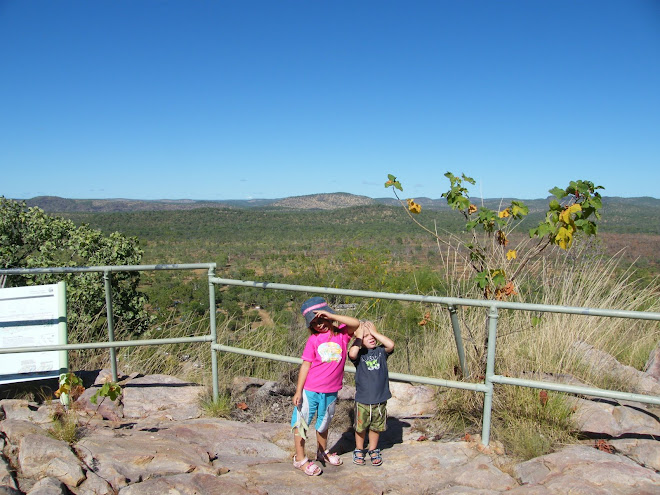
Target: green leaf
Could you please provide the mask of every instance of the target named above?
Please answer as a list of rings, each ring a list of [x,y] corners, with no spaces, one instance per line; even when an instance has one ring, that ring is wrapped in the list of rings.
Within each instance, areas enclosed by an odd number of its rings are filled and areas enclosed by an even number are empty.
[[[566,196],[565,191],[566,190],[561,189],[558,187],[554,187],[553,189],[549,190],[549,193],[553,195],[558,199],[561,199]]]
[[[481,289],[483,289],[488,286],[489,283],[488,278],[486,272],[483,271],[478,273],[475,277],[475,279],[478,285]]]
[[[519,201],[512,201],[511,206],[511,211],[514,218],[519,219],[529,214],[529,208],[523,203]]]
[[[462,174],[462,179],[466,182],[471,183],[469,184],[474,185],[476,182],[473,178],[469,177],[464,174]]]
[[[497,287],[501,287],[505,285],[506,283],[506,278],[504,272],[500,270],[496,270],[492,278],[492,283]]]

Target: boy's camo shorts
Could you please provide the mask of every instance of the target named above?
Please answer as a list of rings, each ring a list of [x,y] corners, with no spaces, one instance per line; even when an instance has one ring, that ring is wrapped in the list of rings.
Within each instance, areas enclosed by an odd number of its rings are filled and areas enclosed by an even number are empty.
[[[375,432],[382,432],[386,430],[387,411],[386,406],[387,402],[376,404],[363,404],[356,401],[354,411],[355,415],[354,426],[355,431],[359,433],[368,430]]]

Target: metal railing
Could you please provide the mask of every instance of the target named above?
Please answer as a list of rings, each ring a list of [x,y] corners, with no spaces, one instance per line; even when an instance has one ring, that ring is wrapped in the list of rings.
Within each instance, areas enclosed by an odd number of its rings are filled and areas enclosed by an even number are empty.
[[[660,313],[508,302],[368,291],[238,280],[215,277],[215,263],[86,267],[19,269],[0,269],[0,275],[19,275],[39,273],[59,273],[100,272],[104,273],[108,326],[108,342],[103,342],[0,349],[0,354],[44,351],[110,348],[110,357],[113,380],[117,381],[116,348],[124,347],[202,342],[210,342],[214,401],[219,399],[217,352],[227,352],[297,364],[303,363],[300,358],[256,351],[224,345],[217,343],[215,285],[226,285],[269,290],[279,290],[425,303],[445,306],[449,311],[463,377],[467,377],[467,369],[456,307],[480,307],[488,310],[487,319],[488,342],[487,349],[486,371],[483,383],[450,380],[391,372],[389,379],[475,391],[484,394],[484,400],[481,438],[484,445],[489,445],[494,384],[501,384],[543,389],[559,392],[660,405],[660,396],[622,392],[597,388],[509,377],[495,374],[497,327],[500,310],[508,310],[572,314],[599,317],[624,318],[643,320],[660,321]],[[118,341],[114,338],[110,273],[121,271],[181,270],[207,269],[209,293],[209,334],[201,336],[161,339]],[[346,372],[356,372],[352,366],[346,366]]]

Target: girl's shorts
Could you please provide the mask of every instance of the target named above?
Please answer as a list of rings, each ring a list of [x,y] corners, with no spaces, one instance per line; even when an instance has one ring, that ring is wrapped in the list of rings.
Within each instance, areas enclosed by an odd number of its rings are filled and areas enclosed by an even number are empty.
[[[367,430],[375,432],[382,432],[386,430],[387,411],[385,402],[377,404],[363,404],[355,401],[354,428],[356,432],[361,433]]]
[[[323,433],[328,429],[334,415],[337,397],[337,392],[331,393],[320,393],[303,390],[302,399],[302,404],[298,408],[294,408],[290,427],[295,428],[298,426],[299,414],[308,426],[316,414],[317,417],[315,425],[316,432]]]

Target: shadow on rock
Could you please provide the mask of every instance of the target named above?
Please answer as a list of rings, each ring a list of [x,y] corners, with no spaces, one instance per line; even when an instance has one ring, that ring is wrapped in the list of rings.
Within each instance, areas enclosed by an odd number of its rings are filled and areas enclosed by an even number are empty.
[[[387,449],[393,447],[394,445],[403,443],[403,436],[404,428],[408,428],[412,425],[408,422],[402,421],[396,418],[391,417],[387,419],[387,427],[386,431],[382,432],[379,438],[378,448],[383,449]],[[345,431],[337,441],[330,447],[330,451],[335,452],[341,455],[348,452],[352,452],[355,448],[355,436],[354,429],[351,427]]]

